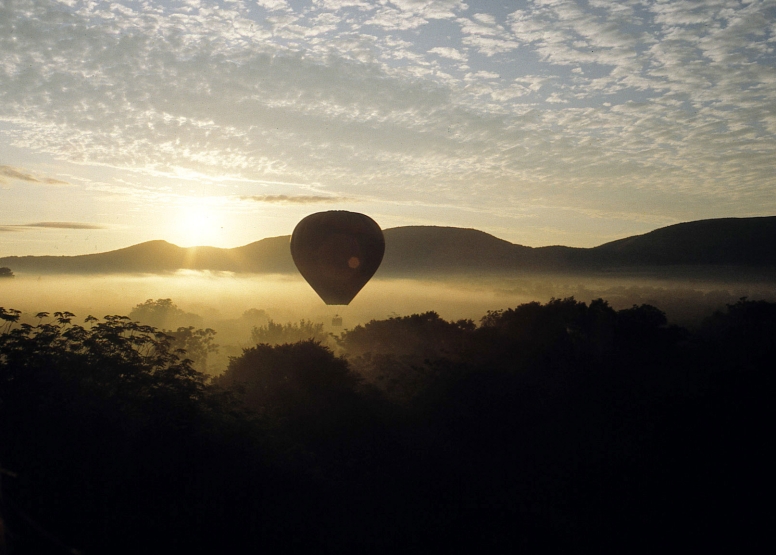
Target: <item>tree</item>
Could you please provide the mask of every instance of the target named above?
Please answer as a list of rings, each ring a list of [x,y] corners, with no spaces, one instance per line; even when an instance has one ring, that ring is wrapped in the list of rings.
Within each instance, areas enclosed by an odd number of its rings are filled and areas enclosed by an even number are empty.
[[[265,310],[256,308],[252,308],[243,312],[239,319],[240,321],[249,322],[256,324],[260,322],[263,323],[269,320],[269,316]]]
[[[279,324],[270,319],[266,325],[253,327],[251,333],[251,341],[257,344],[264,344],[276,345],[311,340],[319,342],[324,342],[328,339],[328,335],[323,331],[323,323],[316,323],[302,319],[298,324],[294,323]]]
[[[106,316],[103,322],[92,316],[86,318],[87,327],[71,323],[75,315],[69,312],[54,312],[54,322],[41,323],[36,326],[21,324],[16,327],[21,313],[14,309],[6,310],[0,307],[0,318],[5,322],[0,339],[0,370],[3,374],[0,383],[3,387],[18,388],[31,381],[48,380],[53,376],[58,380],[70,381],[110,395],[151,396],[166,390],[175,391],[190,399],[196,399],[204,390],[207,377],[194,370],[189,359],[181,358],[182,353],[174,350],[172,337],[150,326],[141,325],[125,316]],[[41,318],[47,318],[47,313],[40,313]],[[0,390],[0,395],[9,391]]]
[[[718,311],[705,320],[700,331],[700,337],[707,353],[713,353],[709,362],[722,369],[741,371],[745,369],[764,372],[770,376],[776,349],[776,303],[761,300],[753,301],[744,297],[734,304],[728,304],[726,311]]]
[[[166,331],[164,332],[172,338],[171,348],[186,351],[182,355],[191,360],[194,368],[201,372],[207,372],[208,368],[208,355],[211,353],[217,353],[219,348],[218,344],[212,343],[217,331],[210,328],[204,329],[198,329],[190,326],[188,327],[180,327],[175,331]]]
[[[11,269],[7,267],[0,267],[0,278],[11,278],[15,277]]]
[[[331,350],[312,339],[291,344],[274,345],[260,344],[244,350],[242,356],[232,359],[226,371],[216,381],[223,387],[242,389],[244,403],[247,408],[283,424],[295,436],[309,439],[329,434],[350,426],[354,407],[358,405],[355,390],[359,383],[359,377],[351,371],[346,360],[333,354]]]
[[[76,324],[72,312],[40,313],[38,326],[20,322],[20,311],[0,307],[0,465],[18,474],[18,479],[3,482],[3,494],[15,507],[2,515],[11,537],[10,551],[21,553],[77,552],[68,545],[88,553],[137,553],[143,550],[140,543],[151,541],[164,552],[214,552],[227,536],[231,539],[250,528],[265,501],[258,494],[244,495],[246,491],[264,492],[263,454],[261,427],[253,425],[231,395],[209,383],[208,377],[194,370],[191,361],[175,350],[173,337],[133,321],[126,316],[88,317],[83,325]],[[208,522],[207,531],[199,523]]]
[[[179,327],[196,326],[202,326],[202,317],[192,313],[188,313],[179,308],[170,298],[166,299],[148,300],[135,306],[129,313],[129,317],[133,320],[162,329],[174,329]]]
[[[350,357],[368,353],[392,354],[397,356],[410,355],[421,360],[425,358],[438,358],[444,356],[454,356],[460,349],[466,333],[474,329],[474,323],[469,320],[461,320],[457,322],[448,322],[440,317],[435,311],[401,317],[394,317],[384,320],[373,320],[364,325],[342,333],[338,343]]]
[[[447,322],[434,311],[421,314],[372,321],[343,332],[337,340],[338,345],[344,352],[353,368],[369,383],[375,386],[394,402],[408,403],[436,378],[437,368],[432,362],[443,359],[457,361],[476,325],[471,320],[461,320],[457,322]]]
[[[4,322],[0,328],[0,333],[8,333],[18,321],[21,315],[21,311],[13,309],[6,310],[4,307],[0,307],[0,319]]]

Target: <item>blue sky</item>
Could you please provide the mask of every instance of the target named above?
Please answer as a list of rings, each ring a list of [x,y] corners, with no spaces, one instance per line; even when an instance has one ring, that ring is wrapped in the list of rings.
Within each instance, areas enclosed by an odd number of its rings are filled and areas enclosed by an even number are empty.
[[[519,244],[591,246],[681,221],[718,217],[776,214],[776,1],[560,1],[482,2],[450,0],[295,0],[128,2],[17,0],[0,2],[0,254],[75,254],[101,251],[159,238],[183,245],[237,246],[268,236],[289,234],[302,216],[319,210],[344,209],[368,213],[383,227],[420,224],[475,227]]]

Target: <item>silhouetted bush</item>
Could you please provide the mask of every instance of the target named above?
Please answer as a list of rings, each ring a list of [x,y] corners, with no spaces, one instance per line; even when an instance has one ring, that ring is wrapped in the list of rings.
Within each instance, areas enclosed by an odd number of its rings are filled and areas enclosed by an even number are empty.
[[[353,442],[355,437],[362,441],[378,425],[377,414],[381,402],[361,387],[361,378],[350,369],[345,359],[334,355],[331,350],[312,340],[308,340],[290,344],[276,345],[260,344],[244,350],[242,356],[232,359],[225,373],[216,380],[222,387],[238,391],[244,407],[259,414],[273,423],[285,437],[324,457],[332,456],[331,448],[337,451],[336,457],[341,456],[343,444]]]
[[[260,344],[278,345],[288,343],[295,343],[300,341],[311,340],[319,342],[324,342],[328,339],[328,335],[323,329],[323,324],[305,320],[304,319],[297,323],[279,324],[270,319],[266,325],[258,326],[253,326],[251,333],[251,340],[253,343]]]
[[[63,546],[74,546],[86,552],[140,553],[152,545],[161,552],[213,552],[227,531],[246,541],[240,526],[255,530],[265,508],[261,498],[245,499],[243,487],[258,493],[265,489],[267,478],[259,474],[268,459],[262,455],[265,443],[256,433],[261,429],[245,417],[231,395],[207,383],[207,378],[172,350],[172,337],[117,315],[99,321],[89,316],[86,326],[72,324],[72,313],[54,313],[54,320],[37,326],[13,325],[20,313],[0,309],[0,316],[9,324],[0,336],[0,463],[18,476],[2,482],[12,553],[61,552]],[[251,473],[230,469],[236,459],[253,466]]]
[[[340,335],[341,358],[316,340],[257,345],[232,358],[226,372],[213,382],[193,368],[193,356],[175,350],[175,338],[117,315],[75,326],[70,313],[39,314],[39,326],[19,324],[19,311],[0,309],[0,465],[17,475],[3,479],[4,513],[15,553],[54,553],[72,545],[89,553],[164,553],[261,552],[550,551],[655,552],[675,548],[757,551],[769,523],[767,486],[774,462],[769,443],[775,429],[773,361],[776,354],[776,304],[744,299],[709,317],[700,329],[689,331],[668,325],[662,311],[647,304],[616,311],[600,299],[587,304],[568,297],[488,313],[477,327],[471,321],[447,322],[434,313],[372,321]],[[179,339],[207,352],[213,334],[185,328]],[[265,327],[281,335],[306,329],[301,325]]]
[[[210,354],[218,353],[219,346],[213,342],[216,332],[212,329],[197,329],[192,326],[187,327],[179,327],[176,331],[168,330],[163,332],[171,338],[171,347],[176,350],[181,349],[182,355],[191,360],[192,365],[197,371],[205,373],[208,371],[208,358]]]
[[[735,365],[735,370],[761,370],[773,363],[776,352],[776,304],[763,301],[749,301],[742,297],[737,303],[727,306],[727,312],[717,311],[703,323],[700,334],[709,347],[715,346],[714,350],[718,361],[728,369]]]
[[[373,320],[364,325],[343,332],[337,340],[337,344],[344,352],[355,371],[371,384],[378,388],[395,402],[406,403],[421,392],[436,377],[436,366],[429,363],[441,359],[457,360],[463,350],[470,333],[476,327],[469,319],[456,322],[446,322],[435,311],[403,317],[395,317],[384,320]]]
[[[311,425],[317,425],[347,404],[346,398],[352,397],[359,380],[358,376],[351,372],[345,360],[334,356],[331,351],[311,339],[291,344],[276,345],[260,344],[243,351],[243,355],[232,359],[226,371],[218,380],[220,384],[230,387],[239,386],[243,391],[243,401],[245,406],[261,414],[277,419],[289,420],[295,422],[304,421]]]
[[[186,312],[179,308],[170,298],[165,299],[148,300],[135,306],[129,313],[129,318],[135,321],[161,329],[168,329],[191,326],[196,327],[202,325],[202,317],[196,314]]]
[[[386,320],[373,320],[363,326],[359,325],[352,330],[346,330],[341,334],[338,343],[350,356],[358,356],[366,353],[381,354],[392,354],[398,356],[410,355],[417,358],[433,358],[446,357],[459,353],[465,332],[473,330],[475,326],[470,320],[462,320],[454,323],[445,321],[434,311],[402,317],[393,317]]]

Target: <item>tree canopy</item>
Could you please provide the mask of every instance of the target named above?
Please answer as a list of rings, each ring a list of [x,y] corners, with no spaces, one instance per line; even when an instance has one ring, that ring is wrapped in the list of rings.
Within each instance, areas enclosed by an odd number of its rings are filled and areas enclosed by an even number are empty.
[[[178,307],[170,298],[164,299],[150,299],[137,305],[130,311],[129,316],[132,320],[138,321],[148,325],[163,329],[174,329],[178,327],[201,326],[202,322],[201,316],[191,313],[186,312]]]
[[[324,327],[322,323],[317,323],[303,319],[299,323],[290,322],[286,324],[277,323],[271,319],[264,325],[254,326],[251,331],[251,339],[253,343],[259,344],[264,343],[272,345],[277,345],[302,341],[311,340],[319,342],[325,342],[328,338],[328,334],[324,331]]]
[[[586,303],[569,297],[490,312],[476,325],[470,321],[448,322],[433,312],[373,321],[342,333],[336,352],[315,340],[255,345],[233,357],[223,375],[211,380],[194,365],[214,345],[212,332],[184,327],[174,336],[124,316],[89,317],[79,323],[71,312],[38,313],[36,325],[22,323],[21,311],[0,307],[0,468],[3,472],[1,513],[11,554],[70,552],[131,554],[153,550],[166,553],[275,552],[289,549],[304,552],[494,551],[572,551],[582,545],[603,552],[657,552],[671,546],[756,548],[770,526],[767,487],[774,461],[765,447],[775,428],[773,362],[776,355],[776,303],[743,299],[710,316],[697,330],[672,327],[658,307],[643,305],[617,310],[601,299]],[[305,320],[298,325],[265,327],[266,338],[292,339],[292,333],[319,329]]]

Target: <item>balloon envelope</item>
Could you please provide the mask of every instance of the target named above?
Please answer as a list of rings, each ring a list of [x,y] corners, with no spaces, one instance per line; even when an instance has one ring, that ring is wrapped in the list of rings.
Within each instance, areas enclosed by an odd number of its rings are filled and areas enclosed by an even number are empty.
[[[300,273],[327,305],[347,305],[376,272],[382,260],[385,248],[382,231],[376,222],[364,214],[345,211],[329,211],[309,215],[298,223],[292,235],[290,248],[293,259]]]

